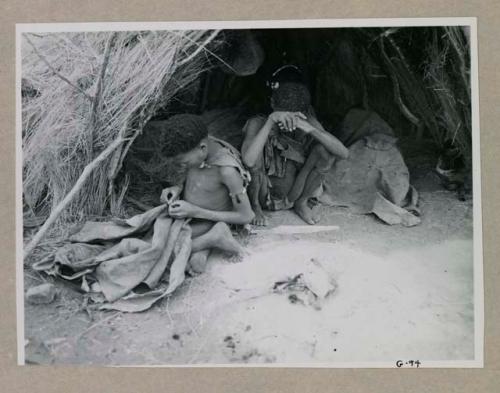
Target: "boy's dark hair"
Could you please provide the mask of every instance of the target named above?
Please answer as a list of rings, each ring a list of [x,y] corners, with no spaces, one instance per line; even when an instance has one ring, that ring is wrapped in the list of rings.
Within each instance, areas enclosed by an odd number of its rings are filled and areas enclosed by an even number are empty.
[[[171,157],[188,152],[196,147],[202,140],[208,136],[208,130],[206,125],[200,116],[191,114],[181,114],[173,116],[166,120],[158,122],[155,125],[158,129],[161,144],[160,151],[161,155],[165,157]]]
[[[278,82],[273,88],[272,97],[274,109],[277,110],[295,112],[308,112],[311,104],[311,96],[309,90],[304,84],[295,82]]]

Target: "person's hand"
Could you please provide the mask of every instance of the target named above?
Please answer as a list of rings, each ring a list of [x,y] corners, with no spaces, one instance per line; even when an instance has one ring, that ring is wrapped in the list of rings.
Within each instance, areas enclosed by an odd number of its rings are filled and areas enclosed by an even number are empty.
[[[303,131],[303,132],[307,134],[312,132],[315,128],[314,126],[310,124],[307,120],[300,118],[298,119],[297,120],[296,127]]]
[[[187,218],[194,217],[198,211],[198,207],[186,201],[181,200],[177,200],[172,203],[169,207],[169,215],[174,218]]]
[[[277,111],[272,113],[269,117],[273,122],[279,126],[282,131],[286,131],[290,132],[296,129],[298,120],[301,119],[306,120],[307,118],[303,113],[299,112],[293,112]]]
[[[163,203],[171,204],[173,202],[177,199],[178,199],[182,191],[182,187],[180,186],[173,186],[171,187],[165,188],[162,192],[160,197],[160,201]]]

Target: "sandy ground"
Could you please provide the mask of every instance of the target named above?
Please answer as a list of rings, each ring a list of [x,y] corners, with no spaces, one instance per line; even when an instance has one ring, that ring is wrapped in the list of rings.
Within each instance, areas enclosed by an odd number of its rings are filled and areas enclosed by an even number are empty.
[[[38,362],[128,365],[153,364],[252,363],[322,364],[340,362],[415,360],[471,360],[474,352],[472,264],[472,202],[459,202],[455,194],[440,189],[433,180],[424,178],[416,185],[421,193],[422,224],[412,228],[385,225],[372,216],[354,215],[342,208],[323,208],[322,225],[337,225],[339,230],[312,234],[290,235],[272,235],[261,232],[246,239],[249,255],[238,262],[214,254],[206,274],[187,280],[173,296],[141,314],[125,314],[113,312],[86,312],[82,307],[82,295],[60,285],[57,300],[51,304],[36,306],[26,304],[25,330],[29,357]],[[337,286],[335,292],[318,304],[310,305],[305,297],[291,298],[289,293],[273,293],[273,283],[299,274],[311,257],[319,261]],[[271,215],[271,225],[304,225],[292,212],[278,212]],[[28,271],[25,278],[25,288],[39,283],[40,277]]]

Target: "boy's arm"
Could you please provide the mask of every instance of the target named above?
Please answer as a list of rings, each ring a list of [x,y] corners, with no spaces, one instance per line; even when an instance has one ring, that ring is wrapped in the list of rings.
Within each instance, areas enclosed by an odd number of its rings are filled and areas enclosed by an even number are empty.
[[[340,140],[339,140],[334,136],[326,131],[319,122],[312,119],[309,121],[304,121],[300,119],[297,124],[298,128],[302,129],[304,132],[309,134],[325,147],[329,152],[335,156],[343,159],[347,159],[349,155],[349,151]]]
[[[171,205],[170,214],[177,218],[189,217],[219,222],[224,222],[230,224],[240,224],[242,225],[250,223],[254,217],[254,213],[251,207],[249,199],[245,189],[243,181],[236,168],[230,167],[221,167],[220,171],[223,184],[226,186],[231,196],[233,207],[233,211],[217,211],[205,209],[191,204],[185,201],[178,201]]]
[[[254,168],[263,150],[274,124],[280,124],[283,131],[287,131],[290,132],[294,130],[299,119],[306,119],[305,115],[299,112],[291,112],[275,111],[269,115],[263,123],[261,121],[254,119],[249,122],[242,148],[242,158],[243,162],[248,168]]]
[[[259,121],[258,119],[253,119],[249,121],[242,146],[242,161],[247,167],[252,168],[255,166],[263,150],[274,123],[268,116],[264,122]]]

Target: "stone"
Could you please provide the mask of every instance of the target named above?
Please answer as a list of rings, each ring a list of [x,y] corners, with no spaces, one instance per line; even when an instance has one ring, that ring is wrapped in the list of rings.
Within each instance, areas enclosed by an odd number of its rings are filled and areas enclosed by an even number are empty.
[[[27,301],[32,304],[48,304],[54,301],[56,294],[56,290],[54,285],[49,283],[38,285],[39,286],[32,287],[27,291],[26,296]]]

